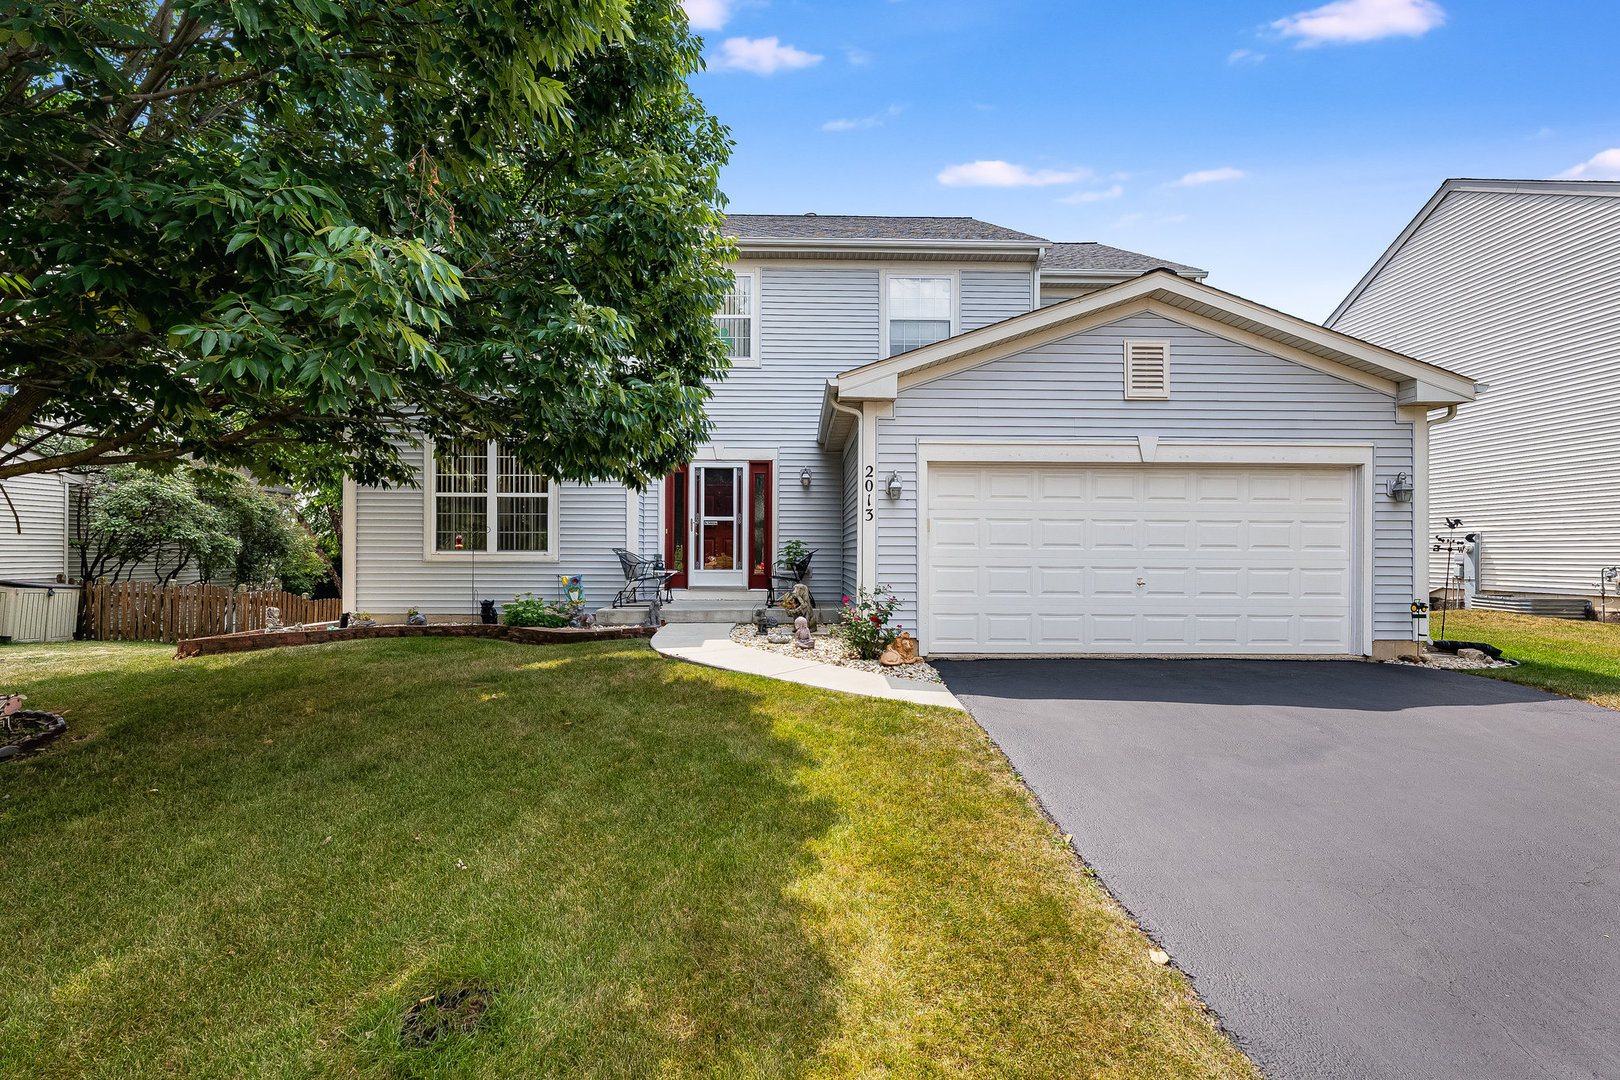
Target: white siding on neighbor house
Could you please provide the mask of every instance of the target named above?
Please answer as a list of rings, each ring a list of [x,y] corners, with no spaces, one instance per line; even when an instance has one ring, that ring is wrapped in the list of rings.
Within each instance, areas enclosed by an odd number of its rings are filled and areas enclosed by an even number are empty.
[[[904,488],[900,500],[878,499],[878,582],[891,587],[902,600],[895,619],[908,627],[917,626],[917,446],[920,439],[1009,440],[1077,440],[1133,437],[1139,434],[1208,441],[1342,442],[1374,445],[1374,482],[1380,488],[1398,472],[1412,470],[1412,425],[1398,419],[1392,397],[1152,314],[1140,314],[1010,357],[901,391],[891,420],[878,420],[878,476],[898,471]],[[1374,497],[1373,638],[1411,639],[1412,541],[1410,505]],[[1171,399],[1166,401],[1125,400],[1123,393],[1123,341],[1131,337],[1171,342]]]
[[[47,474],[29,474],[0,481],[0,488],[10,500],[0,499],[0,579],[54,581],[58,574],[77,572],[77,559],[68,560],[66,483],[61,477]]]
[[[854,594],[858,581],[858,537],[859,471],[859,441],[857,432],[852,432],[847,442],[842,457],[843,481],[841,596]]]
[[[1025,268],[1016,270],[987,270],[965,269],[961,272],[960,331],[967,332],[1027,312],[1031,309],[1030,296],[1033,282],[1031,270]]]
[[[1361,293],[1332,323],[1335,329],[1451,369],[1489,385],[1476,402],[1463,405],[1455,419],[1430,431],[1429,532],[1442,532],[1445,517],[1462,518],[1465,530],[1481,532],[1481,586],[1484,590],[1595,594],[1600,567],[1620,563],[1620,303],[1620,197],[1464,189],[1448,193]],[[1430,583],[1439,589],[1445,575],[1444,556],[1433,558]]]
[[[429,559],[424,556],[426,507],[422,488],[360,488],[356,489],[354,610],[380,615],[398,615],[414,605],[430,616],[464,617],[476,612],[473,578],[476,574],[476,598],[505,603],[520,593],[531,592],[546,599],[560,596],[559,575],[582,575],[589,607],[606,606],[624,579],[612,548],[624,546],[626,538],[626,488],[616,484],[584,485],[565,483],[556,486],[559,499],[559,534],[554,543],[560,557],[556,562],[501,555],[457,556]],[[406,450],[407,459],[420,466],[421,450]]]
[[[711,441],[716,448],[777,449],[777,544],[797,538],[816,552],[808,584],[819,600],[842,586],[842,455],[821,449],[816,440],[825,383],[840,372],[879,359],[879,270],[875,267],[765,267],[760,273],[761,364],[758,368],[737,367],[718,385],[707,409],[715,428]],[[802,487],[798,475],[807,466],[812,471],[810,488]]]

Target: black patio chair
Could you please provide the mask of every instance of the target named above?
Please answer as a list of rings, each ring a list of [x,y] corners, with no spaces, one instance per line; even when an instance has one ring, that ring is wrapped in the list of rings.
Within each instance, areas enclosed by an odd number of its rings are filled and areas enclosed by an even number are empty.
[[[793,562],[778,562],[776,571],[771,575],[767,592],[767,606],[774,605],[783,596],[791,592],[794,586],[806,581],[810,572],[810,563],[816,551],[812,550]],[[811,606],[815,607],[813,593],[811,599]]]
[[[650,558],[639,555],[623,548],[613,548],[613,552],[619,558],[626,582],[614,598],[611,605],[615,608],[636,605],[661,597],[666,602],[673,599],[668,582],[676,573],[664,569],[660,558]]]

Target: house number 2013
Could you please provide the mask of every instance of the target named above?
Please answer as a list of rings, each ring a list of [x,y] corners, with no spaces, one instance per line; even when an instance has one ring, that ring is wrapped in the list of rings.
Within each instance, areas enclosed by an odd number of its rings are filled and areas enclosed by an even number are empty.
[[[868,464],[864,471],[864,520],[871,521],[875,518],[874,499],[875,482],[874,477],[874,466]]]

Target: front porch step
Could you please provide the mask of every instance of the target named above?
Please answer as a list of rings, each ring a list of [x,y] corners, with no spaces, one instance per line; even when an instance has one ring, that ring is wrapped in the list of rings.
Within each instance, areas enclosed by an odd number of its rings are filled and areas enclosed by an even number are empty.
[[[753,618],[755,609],[765,605],[766,593],[762,590],[689,589],[676,591],[674,601],[662,605],[661,616],[664,622],[672,624],[705,624],[750,622]],[[599,626],[646,624],[650,616],[649,606],[645,604],[620,608],[602,607],[595,612]],[[787,621],[778,607],[773,610],[779,621]]]

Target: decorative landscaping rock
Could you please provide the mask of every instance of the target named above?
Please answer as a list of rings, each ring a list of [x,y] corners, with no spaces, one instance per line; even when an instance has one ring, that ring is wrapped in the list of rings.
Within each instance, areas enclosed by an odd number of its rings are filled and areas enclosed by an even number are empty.
[[[1456,654],[1459,659],[1475,661],[1482,661],[1487,659],[1487,655],[1482,650],[1471,648],[1460,648]]]
[[[898,678],[942,684],[942,679],[932,666],[921,660],[894,668],[887,668],[875,660],[861,660],[838,639],[826,634],[813,634],[813,647],[807,650],[798,648],[790,638],[781,642],[774,642],[765,635],[760,635],[750,623],[736,625],[730,635],[731,640],[739,644],[792,656]]]
[[[817,628],[816,615],[808,586],[801,582],[794,585],[792,590],[781,598],[780,605],[787,615],[795,618],[802,617],[806,618],[812,631]]]

